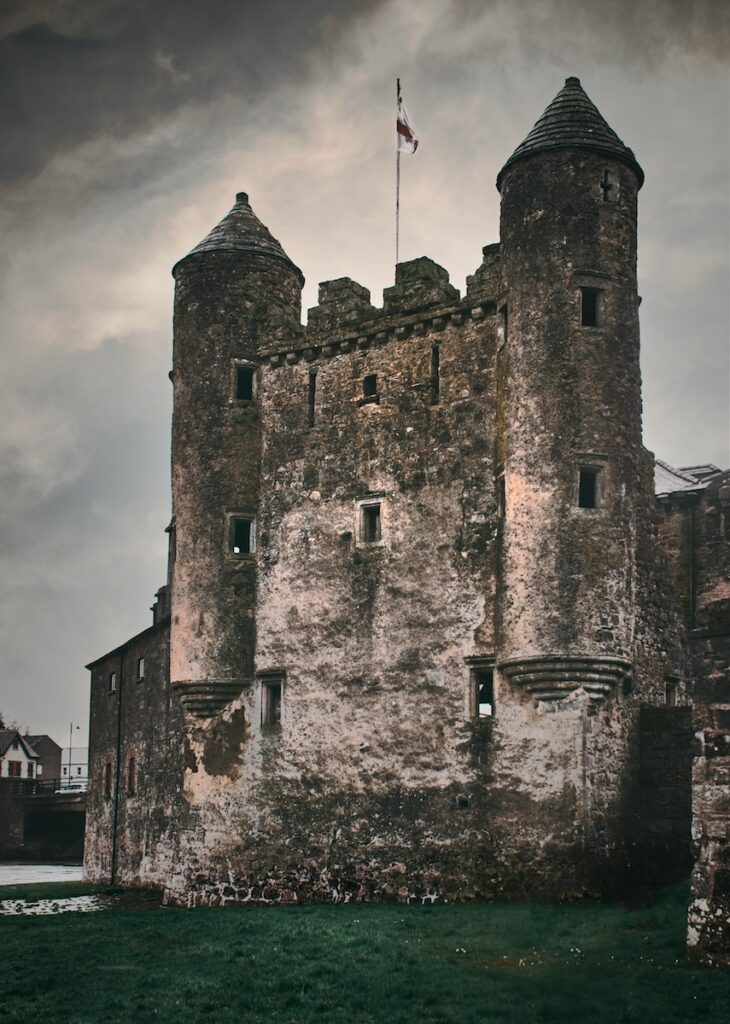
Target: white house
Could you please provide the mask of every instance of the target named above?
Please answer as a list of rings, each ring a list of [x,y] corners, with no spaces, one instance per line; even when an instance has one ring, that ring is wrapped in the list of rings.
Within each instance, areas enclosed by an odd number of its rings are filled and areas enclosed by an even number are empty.
[[[40,757],[31,745],[28,739],[24,737],[16,730],[0,730],[0,778],[35,779],[41,772],[41,764]]]

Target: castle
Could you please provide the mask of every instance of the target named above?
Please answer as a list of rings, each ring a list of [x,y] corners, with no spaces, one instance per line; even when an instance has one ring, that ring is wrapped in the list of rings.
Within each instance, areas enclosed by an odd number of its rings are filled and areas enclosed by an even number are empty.
[[[689,873],[693,730],[704,728],[704,809],[714,793],[713,738],[730,728],[728,535],[730,531],[730,475],[710,465],[680,470],[658,463],[659,500],[655,493],[655,458],[642,446],[636,241],[641,166],[571,77],[498,175],[502,228],[460,297],[444,269],[425,257],[401,264],[378,309],[365,288],[346,277],[323,283],[305,328],[300,317],[302,274],[239,192],[232,210],[175,268],[171,522],[168,583],[158,591],[151,627],[91,664],[91,722],[86,877],[163,887],[172,902],[550,897],[622,890],[637,873],[670,880]],[[709,829],[696,872],[697,891],[714,887],[721,839]]]

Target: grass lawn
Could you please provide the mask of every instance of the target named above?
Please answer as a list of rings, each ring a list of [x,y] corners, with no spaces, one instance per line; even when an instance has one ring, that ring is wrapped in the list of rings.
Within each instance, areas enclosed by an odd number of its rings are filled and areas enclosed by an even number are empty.
[[[1,917],[3,1024],[146,1024],[208,1024],[303,1024],[430,1024],[434,1022],[535,1024],[545,1022],[604,1024],[667,1024],[730,1020],[730,972],[695,971],[683,966],[687,886],[672,889],[653,908],[629,910],[605,905],[479,904],[444,906],[370,905],[121,910],[50,917]],[[0,899],[17,898],[21,889],[31,898],[81,894],[76,884],[0,887]]]

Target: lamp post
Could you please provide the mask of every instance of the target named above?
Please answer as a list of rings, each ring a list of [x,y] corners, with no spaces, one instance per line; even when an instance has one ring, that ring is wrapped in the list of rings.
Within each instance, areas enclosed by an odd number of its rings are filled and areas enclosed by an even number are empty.
[[[72,751],[72,741],[74,725],[71,721],[70,725],[69,740],[68,767],[68,771],[67,786],[70,786],[72,779],[71,773]],[[75,729],[79,730],[80,726],[76,725]]]

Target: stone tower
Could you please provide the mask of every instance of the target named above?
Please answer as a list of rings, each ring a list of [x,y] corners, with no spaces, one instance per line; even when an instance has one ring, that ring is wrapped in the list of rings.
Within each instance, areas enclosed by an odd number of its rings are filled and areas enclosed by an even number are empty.
[[[187,711],[206,718],[235,698],[253,674],[256,599],[255,552],[261,442],[261,425],[258,399],[258,360],[262,340],[299,324],[303,275],[252,211],[246,193],[240,192],[231,211],[173,270],[175,289],[173,360],[174,406],[172,440],[172,478],[175,562],[172,575],[171,680]]]
[[[564,771],[560,826],[542,825],[555,835],[565,833],[565,799],[577,824],[578,844],[612,846],[609,822],[626,796],[617,780],[630,741],[632,712],[622,703],[635,681],[637,510],[649,494],[646,453],[642,447],[638,309],[636,270],[637,194],[644,176],[633,154],[607,124],[575,78],[571,77],[500,171],[502,293],[499,300],[500,336],[497,357],[501,379],[498,482],[504,508],[497,657],[503,683],[518,702],[520,692],[531,695],[528,707],[546,714],[531,771],[544,815],[547,790]],[[518,759],[534,726],[534,712],[513,726],[517,739],[504,741]]]

